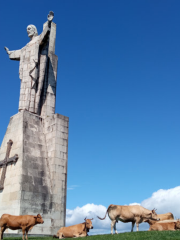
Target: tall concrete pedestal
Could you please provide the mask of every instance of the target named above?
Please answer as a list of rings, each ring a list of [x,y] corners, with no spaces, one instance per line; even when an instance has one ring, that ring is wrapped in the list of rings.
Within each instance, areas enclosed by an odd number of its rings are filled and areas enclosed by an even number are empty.
[[[65,225],[66,205],[67,177],[68,140],[68,132],[69,118],[59,114],[55,114],[43,118],[27,111],[23,111],[11,117],[7,130],[0,149],[0,162],[5,158],[7,146],[7,142],[11,139],[13,143],[10,154],[10,157],[18,154],[19,158],[17,162],[8,165],[7,168],[4,184],[4,189],[0,191],[0,215],[6,213],[14,215],[23,215],[27,214],[32,215],[42,214],[44,224],[37,225],[31,230],[30,234],[35,234],[52,235],[56,233],[60,227]],[[13,231],[8,228],[5,233],[19,233],[20,230]],[[2,168],[0,168],[0,178],[2,173]]]

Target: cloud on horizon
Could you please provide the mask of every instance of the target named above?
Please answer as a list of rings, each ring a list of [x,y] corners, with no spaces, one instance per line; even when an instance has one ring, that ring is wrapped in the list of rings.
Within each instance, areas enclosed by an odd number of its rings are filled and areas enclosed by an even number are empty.
[[[72,185],[68,187],[67,186],[67,190],[73,190],[78,187],[80,186],[76,185]]]
[[[151,197],[143,201],[142,201],[141,205],[146,208],[149,209],[157,208],[156,209],[158,210],[156,211],[158,214],[163,213],[172,212],[175,218],[180,218],[180,186],[177,186],[177,187],[165,190],[163,189],[158,190],[158,191],[153,193]]]
[[[111,222],[108,216],[109,215],[107,215],[105,220],[99,220],[96,216],[104,217],[107,209],[105,206],[101,205],[96,205],[92,203],[90,205],[89,203],[81,207],[77,207],[73,210],[67,209],[66,214],[66,226],[74,225],[75,224],[81,223],[83,222],[85,217],[90,218],[94,218],[92,222],[94,227],[90,232],[91,235],[98,234],[105,234],[110,233],[111,226]],[[135,204],[141,205],[146,208],[150,210],[154,209],[155,208],[157,209],[157,213],[161,213],[172,212],[175,218],[180,218],[180,186],[177,186],[177,187],[165,190],[161,189],[156,192],[154,192],[150,198],[144,200],[140,203],[132,203],[128,205],[137,205]],[[120,232],[129,232],[131,229],[131,223],[126,223],[118,222],[117,227],[117,231]],[[147,223],[142,223],[139,227],[139,231],[148,230],[149,226]],[[136,231],[136,225],[133,230]]]

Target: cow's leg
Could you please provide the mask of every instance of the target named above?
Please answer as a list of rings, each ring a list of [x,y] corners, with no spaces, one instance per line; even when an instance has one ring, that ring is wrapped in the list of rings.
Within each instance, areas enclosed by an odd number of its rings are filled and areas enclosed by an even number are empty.
[[[3,227],[1,227],[0,234],[0,239],[3,239]]]
[[[114,225],[114,230],[117,235],[118,233],[116,229],[116,226],[117,220]]]
[[[76,233],[78,234],[73,234],[73,236],[74,238],[81,237],[83,236],[81,234],[83,233]]]
[[[25,238],[26,228],[22,228],[22,232],[23,234],[22,239],[25,240]]]
[[[62,233],[59,233],[59,239],[63,239],[64,238]]]
[[[139,231],[139,222],[136,222],[137,231]]]
[[[1,227],[0,238],[1,239],[3,239],[3,234],[6,229],[6,227]]]
[[[133,232],[133,230],[135,222],[132,222],[132,227],[131,232]]]
[[[73,234],[73,238],[77,238],[80,237],[78,234]]]
[[[113,234],[113,229],[116,222],[116,220],[112,220],[111,223],[111,234]]]
[[[139,231],[139,223],[143,222],[142,221],[142,220],[139,216],[135,218],[137,231]]]
[[[87,233],[83,232],[79,233],[79,236],[77,237],[86,237],[87,235]]]
[[[28,233],[29,229],[26,229],[26,240],[28,240]]]

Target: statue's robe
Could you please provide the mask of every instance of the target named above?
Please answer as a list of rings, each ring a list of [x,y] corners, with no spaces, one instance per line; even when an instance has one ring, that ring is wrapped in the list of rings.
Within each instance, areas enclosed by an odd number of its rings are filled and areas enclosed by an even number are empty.
[[[50,30],[47,26],[40,35],[33,38],[26,46],[19,50],[10,51],[9,58],[13,60],[20,60],[19,72],[19,76],[21,80],[21,84],[19,104],[19,110],[27,110],[33,113],[40,114],[41,109],[40,108],[41,95],[45,74],[47,59],[47,51],[40,52],[40,47],[47,39]]]

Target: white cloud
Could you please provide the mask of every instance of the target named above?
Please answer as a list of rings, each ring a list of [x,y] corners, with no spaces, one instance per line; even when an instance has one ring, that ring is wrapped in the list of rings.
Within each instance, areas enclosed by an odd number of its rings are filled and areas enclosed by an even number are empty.
[[[89,204],[87,204],[81,207],[77,207],[73,210],[67,209],[66,222],[66,226],[68,226],[76,224],[83,222],[85,217],[90,218],[95,218],[91,221],[93,222],[94,230],[90,230],[90,234],[105,234],[110,233],[111,226],[111,222],[108,216],[109,215],[107,215],[105,220],[99,220],[96,216],[104,217],[107,209],[105,206],[101,205]],[[135,204],[141,205],[146,208],[150,210],[154,209],[152,208],[157,208],[157,213],[161,213],[172,212],[174,215],[174,217],[180,218],[180,186],[174,188],[166,190],[161,189],[156,192],[153,193],[151,197],[143,201],[142,202],[141,204],[137,203],[132,203],[128,205],[137,205]],[[126,223],[118,222],[117,227],[117,231],[120,232],[125,232],[125,231],[129,232],[131,229],[131,223]],[[148,230],[149,226],[147,223],[142,223],[139,227],[140,231],[147,230]],[[135,226],[134,231],[137,230]]]
[[[87,204],[82,207],[77,207],[73,210],[71,210],[67,209],[66,216],[66,226],[74,225],[75,224],[81,223],[83,222],[85,217],[90,218],[90,219],[93,218],[92,222],[93,224],[94,229],[90,230],[89,234],[91,235],[98,234],[106,234],[110,233],[111,223],[110,218],[109,220],[108,214],[105,219],[106,220],[101,220],[97,218],[97,216],[104,217],[107,209],[105,206],[92,204]],[[118,232],[126,231],[130,231],[131,227],[131,223],[124,223],[120,222],[116,225],[117,227]]]
[[[80,186],[76,185],[72,185],[68,187],[67,186],[67,190],[73,190],[78,187]]]
[[[142,206],[148,209],[152,209],[155,208],[157,209],[157,213],[163,213],[172,212],[174,216],[175,217],[179,218],[180,216],[180,186],[177,186],[177,187],[165,190],[163,189],[158,190],[158,191],[153,193],[151,197],[145,200],[141,203]]]
[[[128,205],[140,205],[142,204],[136,203],[131,203]]]
[[[104,217],[106,210],[107,210],[105,206],[92,204],[87,204],[82,207],[77,207],[73,210],[71,210],[67,209],[66,222],[67,226],[83,222],[85,217],[90,218],[90,219],[93,218],[93,224],[95,227],[95,229],[99,228],[106,229],[109,227],[110,223],[110,222],[109,218],[106,218],[103,222],[102,220],[100,224],[100,220],[97,218],[97,214],[98,216],[102,216]]]

